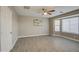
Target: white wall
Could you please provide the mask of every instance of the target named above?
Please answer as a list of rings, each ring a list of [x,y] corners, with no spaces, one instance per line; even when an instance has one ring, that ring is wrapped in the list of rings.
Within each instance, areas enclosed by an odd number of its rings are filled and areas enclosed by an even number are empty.
[[[44,18],[33,17],[29,16],[19,16],[19,21],[18,19],[19,25],[19,37],[23,37],[36,36],[45,35],[49,35],[49,29],[48,25],[49,27],[48,19]],[[33,23],[33,19],[38,19],[42,21],[41,24],[41,26],[34,26]]]
[[[9,51],[12,47],[12,34],[9,32],[12,32],[12,12],[9,7],[7,7],[1,6],[1,51]]]
[[[15,14],[14,10],[11,11],[13,12],[12,19],[12,45],[14,46],[18,38],[18,17],[16,13]]]
[[[6,52],[11,50],[13,47],[17,39],[17,23],[18,25],[17,20],[17,15],[15,15],[15,12],[10,8],[6,6],[4,7],[3,5],[1,8],[1,51],[6,51]]]
[[[1,6],[0,8],[0,52],[1,50]]]

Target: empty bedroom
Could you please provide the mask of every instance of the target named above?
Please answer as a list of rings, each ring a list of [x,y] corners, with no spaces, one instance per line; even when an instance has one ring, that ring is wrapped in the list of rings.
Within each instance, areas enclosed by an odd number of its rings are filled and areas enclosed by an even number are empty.
[[[0,52],[79,52],[79,6],[0,6]]]

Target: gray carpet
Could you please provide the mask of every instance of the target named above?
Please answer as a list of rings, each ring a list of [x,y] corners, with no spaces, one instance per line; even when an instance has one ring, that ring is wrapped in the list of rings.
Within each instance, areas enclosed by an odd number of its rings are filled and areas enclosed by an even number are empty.
[[[59,37],[43,36],[38,36],[40,37],[32,37],[22,38],[18,39],[18,40],[15,45],[13,49],[12,48],[11,52],[78,52],[79,50],[79,42],[77,42],[67,39]]]

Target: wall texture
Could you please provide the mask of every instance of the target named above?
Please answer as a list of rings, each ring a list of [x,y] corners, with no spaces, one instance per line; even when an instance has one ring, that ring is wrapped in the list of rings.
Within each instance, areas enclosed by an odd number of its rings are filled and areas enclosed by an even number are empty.
[[[14,46],[18,38],[18,17],[14,10],[12,10],[12,45]]]
[[[17,36],[18,32],[17,34],[18,30],[17,32],[18,24],[17,19],[17,15],[15,15],[15,12],[9,7],[7,6],[3,7],[5,6],[1,6],[1,51],[6,51],[6,52],[11,50],[13,47],[17,39]]]
[[[1,6],[0,8],[0,52],[1,50]]]
[[[1,51],[9,51],[12,47],[12,36],[10,32],[12,32],[12,12],[10,8],[5,6],[1,6]]]
[[[54,20],[53,19],[49,19],[49,34],[50,36],[53,35],[54,31]]]
[[[45,35],[49,35],[49,24],[48,19],[44,18],[40,18],[27,16],[19,16],[19,22],[18,20],[19,24],[19,37],[25,37],[34,36]],[[41,25],[39,26],[34,26],[33,19],[37,19],[41,20]]]

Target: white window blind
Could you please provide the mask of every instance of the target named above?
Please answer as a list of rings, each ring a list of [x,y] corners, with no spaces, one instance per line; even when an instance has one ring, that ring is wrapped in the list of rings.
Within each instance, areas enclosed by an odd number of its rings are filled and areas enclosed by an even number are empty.
[[[74,17],[72,18],[63,19],[62,22],[62,32],[66,32],[70,33],[79,34],[79,21],[78,17]]]
[[[60,31],[60,20],[55,20],[54,24],[55,22],[55,31]]]

